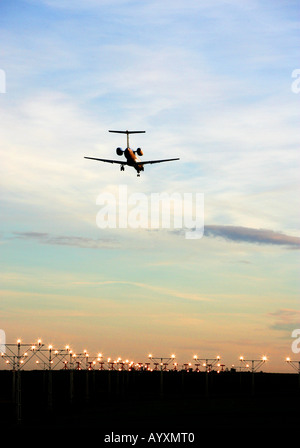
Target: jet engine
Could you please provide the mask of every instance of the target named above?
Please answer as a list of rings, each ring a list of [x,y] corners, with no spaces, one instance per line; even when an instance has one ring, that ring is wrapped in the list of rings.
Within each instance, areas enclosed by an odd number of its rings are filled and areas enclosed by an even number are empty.
[[[137,148],[136,153],[139,155],[137,156],[142,156],[143,154],[143,152],[141,148]]]
[[[122,156],[123,155],[123,151],[122,148],[118,147],[116,150],[117,155]]]

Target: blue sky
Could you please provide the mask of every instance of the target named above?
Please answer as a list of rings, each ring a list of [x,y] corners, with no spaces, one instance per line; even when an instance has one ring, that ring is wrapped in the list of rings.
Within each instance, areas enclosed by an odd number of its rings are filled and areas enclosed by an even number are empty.
[[[298,268],[299,264],[299,95],[292,91],[292,72],[299,67],[299,7],[296,2],[216,1],[209,2],[175,1],[28,1],[0,2],[1,46],[0,69],[6,73],[6,93],[0,93],[1,135],[1,325],[10,341],[20,337],[31,342],[39,337],[58,346],[68,343],[80,350],[101,351],[109,356],[135,356],[141,359],[150,351],[162,355],[174,352],[183,363],[196,353],[205,356],[221,355],[229,367],[242,354],[254,357],[266,354],[270,357],[269,369],[285,370],[284,358],[291,355],[291,332],[300,325]],[[116,194],[120,185],[126,185],[129,193],[204,194],[204,238],[197,240],[186,240],[181,232],[161,229],[99,229],[96,224],[98,194],[105,192]],[[117,166],[85,160],[84,156],[116,158],[115,147],[125,145],[125,136],[107,133],[109,129],[129,129],[146,130],[145,134],[131,136],[132,147],[143,147],[145,160],[180,156],[180,161],[147,167],[139,179],[130,168],[121,173]]]

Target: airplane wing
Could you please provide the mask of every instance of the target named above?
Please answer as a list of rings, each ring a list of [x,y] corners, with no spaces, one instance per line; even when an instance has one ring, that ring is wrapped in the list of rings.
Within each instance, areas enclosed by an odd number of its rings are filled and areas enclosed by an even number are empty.
[[[136,162],[139,164],[143,165],[147,164],[151,164],[165,162],[177,160],[181,160],[178,158],[171,158],[173,159],[168,159],[156,160],[146,161],[142,161]]]
[[[106,159],[95,158],[91,157],[86,157],[86,156],[83,158],[89,159],[105,162],[111,163],[115,163],[123,165],[127,165],[127,162],[125,161],[121,161]]]

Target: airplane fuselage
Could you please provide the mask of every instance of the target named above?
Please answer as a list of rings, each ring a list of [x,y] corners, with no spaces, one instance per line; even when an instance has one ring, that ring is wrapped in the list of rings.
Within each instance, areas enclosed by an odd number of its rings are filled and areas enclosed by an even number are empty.
[[[124,152],[124,156],[126,157],[127,163],[130,167],[131,166],[136,169],[137,172],[144,171],[144,168],[140,159],[136,154],[131,148],[127,147]]]

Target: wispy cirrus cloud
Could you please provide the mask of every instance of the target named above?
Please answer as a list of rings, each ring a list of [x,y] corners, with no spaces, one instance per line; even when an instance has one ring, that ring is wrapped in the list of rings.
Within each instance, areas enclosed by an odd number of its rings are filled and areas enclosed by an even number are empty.
[[[273,325],[271,325],[271,328],[276,330],[283,331],[292,331],[297,328],[300,328],[300,310],[294,309],[289,309],[283,308],[271,313],[269,313],[269,316],[276,319]]]
[[[240,226],[208,225],[204,229],[204,237],[213,238],[220,238],[229,242],[243,243],[278,246],[287,247],[295,250],[300,249],[300,237],[288,235],[280,232],[276,232],[269,229],[258,229]],[[48,233],[31,231],[33,232],[14,232],[12,238],[35,241],[41,244],[69,246],[98,249],[105,248],[115,248],[120,247],[118,240],[112,237],[100,238],[96,239],[92,238],[78,236],[54,235]],[[172,230],[171,234],[177,234],[181,236],[185,230]]]
[[[281,232],[275,231],[268,229],[260,229],[241,226],[223,225],[204,225],[204,237],[210,238],[221,239],[225,240],[229,242],[268,245],[287,247],[290,249],[300,249],[300,237],[292,235],[288,235]],[[185,232],[181,229],[176,229],[171,231],[172,234],[176,234],[182,236]]]
[[[287,235],[283,233],[267,229],[258,229],[239,226],[211,225],[205,226],[204,235],[208,237],[221,238],[231,241],[238,242],[244,242],[252,244],[262,244],[284,246],[294,249],[300,249],[300,237]]]
[[[146,283],[129,281],[115,280],[108,280],[106,281],[77,281],[72,283],[79,285],[90,286],[101,285],[122,285],[122,284],[144,289],[158,294],[170,296],[186,300],[197,301],[208,301],[213,300],[206,296],[196,293],[190,293],[169,288],[153,285]]]
[[[57,235],[52,235],[48,233],[36,232],[14,232],[13,237],[14,238],[26,240],[37,241],[38,243],[52,245],[73,246],[81,248],[97,249],[110,248],[114,248],[118,247],[118,243],[116,240],[107,238],[108,239],[102,238],[96,239],[84,237],[75,236]]]

